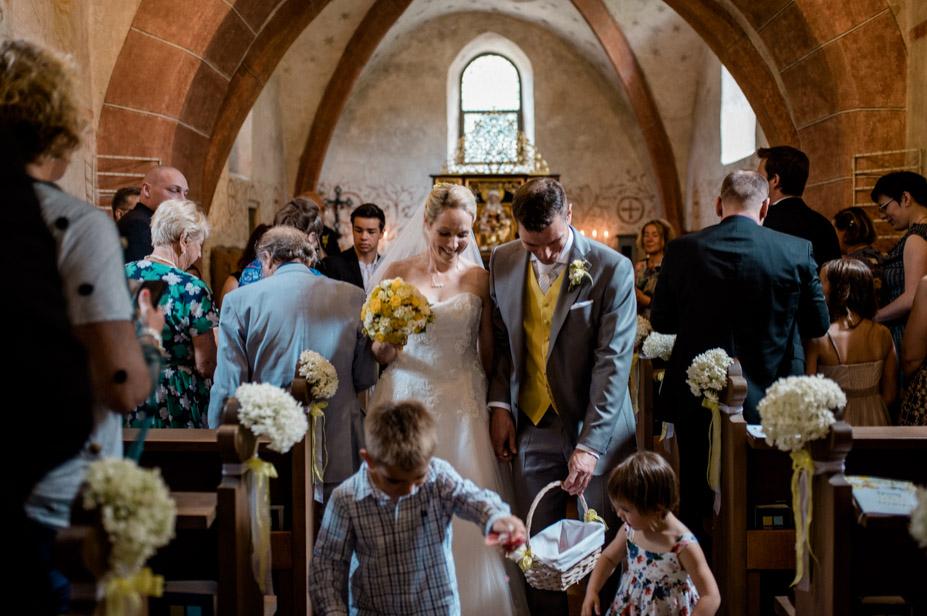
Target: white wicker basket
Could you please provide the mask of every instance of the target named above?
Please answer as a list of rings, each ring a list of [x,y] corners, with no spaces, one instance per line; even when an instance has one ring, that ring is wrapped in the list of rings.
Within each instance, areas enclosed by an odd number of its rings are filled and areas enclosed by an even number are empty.
[[[570,586],[580,581],[593,570],[601,554],[602,546],[601,544],[566,571],[560,571],[532,554],[532,562],[529,568],[524,571],[526,579],[532,587],[541,590],[564,591]],[[541,490],[535,498],[530,508],[527,521],[527,537],[525,545],[526,549],[530,555],[530,540],[532,519],[540,499],[549,491],[560,486],[563,482],[558,481],[550,483]],[[588,507],[584,498],[581,494],[578,499],[582,506],[584,515],[588,512]]]

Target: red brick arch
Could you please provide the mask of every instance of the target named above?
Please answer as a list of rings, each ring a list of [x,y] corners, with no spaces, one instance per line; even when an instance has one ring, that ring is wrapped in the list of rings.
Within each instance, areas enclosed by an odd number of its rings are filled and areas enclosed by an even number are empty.
[[[757,113],[758,120],[771,144],[790,144],[805,150],[811,161],[809,184],[805,194],[810,204],[828,216],[853,202],[851,170],[853,154],[904,148],[905,138],[907,55],[903,36],[886,0],[772,0],[760,2],[753,0],[665,0],[700,35],[730,71]],[[736,18],[727,7],[732,5],[739,14]],[[766,50],[765,56],[754,41]]]

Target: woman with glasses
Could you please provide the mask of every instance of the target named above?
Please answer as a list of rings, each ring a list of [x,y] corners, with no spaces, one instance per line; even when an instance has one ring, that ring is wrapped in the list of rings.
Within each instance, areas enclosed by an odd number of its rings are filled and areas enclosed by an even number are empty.
[[[927,273],[927,180],[921,175],[907,171],[899,171],[880,177],[871,193],[871,197],[878,207],[881,218],[887,222],[897,231],[907,231],[900,241],[890,250],[882,264],[882,292],[885,303],[876,315],[876,320],[886,324],[891,331],[896,349],[900,350],[906,322],[912,306],[918,283]]]

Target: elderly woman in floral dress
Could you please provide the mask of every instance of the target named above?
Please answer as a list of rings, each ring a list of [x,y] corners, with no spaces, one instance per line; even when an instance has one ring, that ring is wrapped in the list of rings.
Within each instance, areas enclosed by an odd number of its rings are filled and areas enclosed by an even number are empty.
[[[154,396],[128,416],[127,425],[137,426],[148,416],[153,418],[152,428],[205,428],[211,383],[216,364],[216,343],[212,330],[218,325],[218,318],[210,290],[204,282],[185,271],[201,257],[202,246],[210,230],[205,214],[192,201],[170,200],[160,204],[151,222],[153,252],[141,260],[125,265],[127,278],[145,281],[163,280],[168,286],[160,302],[165,314],[165,324],[162,334],[162,342],[167,355],[159,386]]]

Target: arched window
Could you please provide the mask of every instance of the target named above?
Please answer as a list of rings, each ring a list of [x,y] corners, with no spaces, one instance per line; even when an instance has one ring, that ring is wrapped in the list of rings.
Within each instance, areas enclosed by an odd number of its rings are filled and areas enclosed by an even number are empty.
[[[518,131],[523,131],[520,75],[514,64],[502,55],[488,53],[475,57],[461,73],[459,135],[466,138],[464,163],[489,163],[512,162],[517,161]]]
[[[743,159],[753,154],[756,150],[756,117],[750,105],[742,91],[726,68],[722,65],[721,84],[721,104],[720,115],[721,137],[721,164],[726,165]]]
[[[491,167],[497,165],[504,158],[513,161],[517,156],[517,131],[522,131],[529,143],[534,144],[534,126],[533,69],[529,58],[514,42],[494,32],[485,32],[463,47],[449,67],[447,79],[447,160],[450,165],[456,163],[458,140],[463,136],[474,135],[466,141],[465,161],[487,161]],[[481,143],[486,143],[485,137],[504,129],[505,136],[512,135],[513,148],[503,148],[501,154],[492,155],[479,147]],[[511,113],[516,119],[513,129],[510,125]]]

